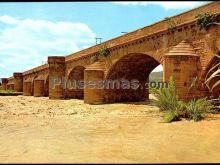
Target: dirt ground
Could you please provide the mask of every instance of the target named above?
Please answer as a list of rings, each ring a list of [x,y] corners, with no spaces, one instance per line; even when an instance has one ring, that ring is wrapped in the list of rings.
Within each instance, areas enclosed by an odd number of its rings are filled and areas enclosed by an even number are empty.
[[[192,162],[220,162],[220,115],[211,115],[201,122],[195,122],[186,120],[170,123],[163,123],[159,109],[151,104],[140,102],[142,103],[94,105],[84,104],[82,100],[50,100],[47,98],[39,98],[20,96],[0,96],[0,163],[99,163],[143,163]]]

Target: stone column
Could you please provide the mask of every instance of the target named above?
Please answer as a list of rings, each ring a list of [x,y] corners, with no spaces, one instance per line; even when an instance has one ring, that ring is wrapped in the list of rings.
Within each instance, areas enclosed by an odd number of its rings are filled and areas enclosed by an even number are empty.
[[[2,84],[3,90],[6,90],[7,88],[7,84],[8,82],[7,78],[2,78]]]
[[[23,87],[23,95],[26,96],[32,96],[32,94],[31,90],[32,84],[31,80],[24,80]]]
[[[14,73],[13,72],[14,82],[14,90],[18,92],[23,92],[23,78],[22,73],[16,73],[18,72]]]
[[[65,57],[59,56],[50,56],[49,58],[48,56],[49,72],[49,99],[65,99],[65,64]]]
[[[105,70],[103,66],[100,62],[96,62],[88,67],[84,70],[84,83],[85,81],[84,88],[84,102],[90,104],[103,104],[104,102],[104,90],[102,87],[102,89],[97,86],[96,86],[98,81],[102,81],[104,80],[104,76]]]
[[[44,80],[42,79],[35,79],[34,82],[34,94],[32,94],[36,97],[43,97],[44,95]]]
[[[165,82],[168,82],[170,77],[172,76],[175,83],[177,95],[183,100],[188,100],[191,98],[196,97],[196,87],[190,89],[190,85],[192,84],[192,80],[198,76],[199,68],[199,56],[197,55],[196,54],[194,50],[187,42],[183,41],[181,43],[176,46],[171,50],[164,56],[163,67],[164,65],[164,77],[163,77]]]

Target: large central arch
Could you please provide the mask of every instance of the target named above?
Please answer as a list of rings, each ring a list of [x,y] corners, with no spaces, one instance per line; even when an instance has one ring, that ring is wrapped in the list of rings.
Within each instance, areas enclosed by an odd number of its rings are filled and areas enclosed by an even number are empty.
[[[149,99],[149,92],[147,88],[146,89],[146,84],[149,80],[149,75],[160,63],[152,57],[148,55],[139,53],[133,53],[125,56],[118,60],[109,70],[106,76],[106,80],[115,81],[119,80],[120,81],[124,79],[124,80],[128,80],[130,82],[133,80],[138,80],[139,82],[139,87],[136,89],[121,89],[123,88],[117,89],[105,89],[104,92],[104,102],[108,103],[119,102],[128,102],[141,101]]]

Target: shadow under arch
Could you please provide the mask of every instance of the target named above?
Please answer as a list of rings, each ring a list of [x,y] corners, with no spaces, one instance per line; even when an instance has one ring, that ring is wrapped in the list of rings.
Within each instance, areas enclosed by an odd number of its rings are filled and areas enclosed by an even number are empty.
[[[85,67],[83,66],[77,66],[73,68],[68,75],[66,85],[66,98],[69,99],[73,98],[78,99],[83,99],[84,97],[84,91],[83,87],[84,73]]]
[[[108,84],[106,88],[105,86],[104,93],[104,103],[125,102],[131,102],[144,101],[149,99],[149,90],[148,90],[146,85],[149,81],[149,76],[153,69],[154,70],[158,65],[162,64],[161,63],[152,57],[148,55],[140,53],[133,53],[125,56],[120,59],[114,64],[111,67],[107,73],[105,79],[105,81],[109,81],[112,86],[110,87],[108,82]],[[135,82],[132,80],[138,80],[138,88],[133,88],[132,82]],[[125,81],[129,80],[130,86],[130,87],[126,85],[126,88],[123,84],[122,81],[126,80]],[[121,85],[119,89],[117,88],[115,84],[118,84],[119,81]]]
[[[31,80],[31,94],[33,97],[34,93],[34,81],[37,77],[38,79],[38,75],[35,75]]]
[[[44,95],[45,97],[49,96],[49,75],[46,75],[44,82]]]

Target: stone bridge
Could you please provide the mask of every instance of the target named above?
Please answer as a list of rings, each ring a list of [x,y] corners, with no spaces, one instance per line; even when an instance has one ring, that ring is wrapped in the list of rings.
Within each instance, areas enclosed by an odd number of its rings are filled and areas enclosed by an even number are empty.
[[[73,98],[84,99],[85,103],[94,104],[133,101],[139,101],[148,99],[148,91],[145,85],[148,80],[149,75],[154,68],[161,64],[163,67],[163,79],[166,83],[172,75],[176,85],[178,95],[183,99],[188,99],[192,97],[202,97],[210,94],[204,84],[204,79],[208,70],[216,61],[214,55],[220,52],[220,26],[212,25],[206,30],[201,28],[197,25],[195,16],[207,12],[211,14],[220,12],[220,2],[213,2],[208,4],[169,18],[176,25],[175,28],[169,28],[168,20],[164,20],[102,43],[72,54],[67,56],[48,56],[48,64],[37,67],[22,73],[14,73],[12,77],[2,79],[2,85],[3,89],[13,89],[17,91],[23,91],[23,95],[30,96],[49,96],[50,99],[64,99]],[[53,83],[56,83],[54,78],[65,80],[84,80],[86,83],[89,80],[99,81],[108,80],[138,80],[140,87],[137,89],[115,89],[91,88],[85,85],[84,89],[70,89],[60,85],[53,86]],[[189,87],[194,77],[197,77],[199,82],[194,88],[189,91]],[[216,90],[212,94],[220,92]],[[62,81],[66,85],[67,81]],[[101,49],[103,53],[99,53]]]

